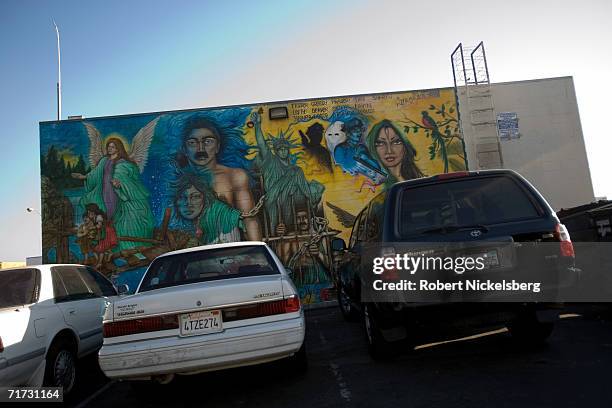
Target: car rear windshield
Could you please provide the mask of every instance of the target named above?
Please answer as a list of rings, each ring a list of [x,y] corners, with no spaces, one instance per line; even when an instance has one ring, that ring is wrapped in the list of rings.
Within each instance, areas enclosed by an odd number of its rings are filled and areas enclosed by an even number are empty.
[[[512,178],[508,176],[491,176],[487,177],[470,178],[408,188],[401,192],[399,199],[398,223],[396,222],[399,238],[410,236],[439,228],[484,225],[496,224],[532,218],[540,216],[542,210],[537,207],[529,192],[523,188]]]
[[[154,260],[144,276],[139,292],[166,287],[205,281],[264,275],[272,275],[280,273],[266,248],[262,246],[242,246],[198,251],[162,257]]]
[[[34,303],[38,300],[39,284],[39,278],[37,269],[18,269],[14,270],[8,270],[0,271],[0,309],[14,307]]]

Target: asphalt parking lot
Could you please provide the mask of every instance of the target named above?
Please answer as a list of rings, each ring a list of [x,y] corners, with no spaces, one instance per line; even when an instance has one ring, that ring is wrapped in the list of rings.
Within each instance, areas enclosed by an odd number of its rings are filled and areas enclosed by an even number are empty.
[[[567,316],[560,321],[547,345],[526,349],[516,345],[506,331],[500,330],[468,339],[423,347],[389,362],[375,362],[368,356],[360,323],[345,323],[336,307],[307,311],[307,345],[309,357],[309,370],[304,374],[291,373],[281,362],[184,377],[153,396],[137,391],[125,382],[108,382],[95,366],[95,360],[85,361],[79,366],[82,376],[69,405],[94,407],[123,406],[182,406],[317,407],[352,406],[382,407],[395,406],[427,407],[436,406],[471,407],[478,406],[515,407],[584,407],[612,407],[609,377],[612,365],[612,315],[609,308],[582,306],[569,307],[565,312],[580,314]]]

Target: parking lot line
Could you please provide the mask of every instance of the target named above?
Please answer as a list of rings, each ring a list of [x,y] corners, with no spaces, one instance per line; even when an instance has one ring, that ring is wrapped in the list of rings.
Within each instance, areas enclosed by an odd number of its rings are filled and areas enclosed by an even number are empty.
[[[351,402],[351,393],[345,380],[339,368],[340,368],[338,364],[334,363],[330,363],[330,367],[335,378],[339,388],[340,396],[347,402]]]
[[[507,327],[501,329],[495,330],[482,333],[465,337],[438,342],[430,343],[416,346],[414,349],[416,350],[421,349],[432,347],[444,344],[451,343],[468,340],[494,335],[503,333],[508,331]]]

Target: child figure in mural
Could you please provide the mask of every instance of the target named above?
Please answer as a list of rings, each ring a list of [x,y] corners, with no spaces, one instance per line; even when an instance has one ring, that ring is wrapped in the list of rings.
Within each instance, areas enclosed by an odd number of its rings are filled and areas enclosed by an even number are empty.
[[[385,119],[375,124],[369,133],[366,139],[369,150],[378,163],[382,165],[388,176],[384,186],[388,187],[397,182],[423,177],[424,175],[415,163],[416,151],[410,142],[402,132],[389,120]]]
[[[84,207],[91,203],[96,204],[105,215],[106,219],[112,223],[118,236],[124,238],[119,241],[118,246],[120,250],[142,246],[147,246],[151,244],[138,241],[139,238],[151,239],[153,234],[154,221],[149,202],[149,193],[140,179],[140,175],[147,161],[148,151],[154,132],[158,117],[140,130],[133,139],[129,155],[121,139],[114,137],[108,138],[103,146],[101,135],[98,130],[90,123],[84,123],[90,140],[90,151],[89,156],[92,169],[88,174],[73,173],[72,177],[85,181],[85,193],[80,200],[80,204]]]
[[[258,155],[259,165],[262,172],[266,198],[265,203],[265,210],[268,215],[271,229],[278,235],[283,235],[285,231],[285,226],[292,223],[294,207],[308,207],[314,211],[320,202],[324,189],[323,185],[315,180],[308,181],[305,177],[303,170],[295,163],[296,159],[295,155],[291,154],[291,149],[299,146],[290,141],[288,137],[282,132],[275,138],[270,135],[272,147],[270,148],[264,138],[261,126],[261,118],[259,112],[253,112],[250,117],[254,125],[256,140],[259,151]]]
[[[98,207],[94,204],[87,204],[85,213],[83,215],[83,222],[78,226],[76,235],[77,237],[76,241],[83,255],[83,263],[87,263],[94,247],[97,245],[98,231],[96,226],[97,216],[92,206]]]
[[[235,242],[241,239],[241,233],[245,228],[241,212],[231,207],[217,198],[210,187],[205,181],[209,176],[201,172],[186,170],[181,172],[172,184],[175,189],[174,213],[180,227],[190,230],[193,234],[193,239],[186,244],[192,246],[217,243]]]
[[[230,126],[222,132],[219,126],[207,117],[196,113],[177,120],[175,125],[180,133],[182,141],[181,148],[177,155],[177,160],[178,167],[184,169],[189,168],[195,171],[204,171],[210,174],[211,180],[210,184],[217,197],[228,205],[237,209],[239,213],[246,213],[253,209],[255,202],[249,184],[249,177],[244,168],[226,166],[219,161],[223,159],[246,166],[246,156],[249,147],[243,140],[239,131],[234,127]],[[261,233],[257,218],[249,217],[244,220],[247,239],[252,240],[261,240]]]
[[[107,215],[94,204],[89,204],[91,211],[96,214],[95,219],[96,220],[95,225],[97,236],[97,243],[93,249],[94,255],[96,262],[96,268],[101,270],[105,264],[111,261],[113,249],[117,246],[118,240],[116,232],[112,225],[112,221],[108,220]]]

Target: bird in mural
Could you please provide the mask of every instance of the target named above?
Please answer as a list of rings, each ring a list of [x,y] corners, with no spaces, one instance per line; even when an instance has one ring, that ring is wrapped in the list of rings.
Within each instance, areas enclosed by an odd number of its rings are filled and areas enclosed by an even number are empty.
[[[438,131],[438,127],[434,119],[432,118],[431,117],[427,111],[422,111],[422,117],[421,121],[424,127],[433,131]]]

